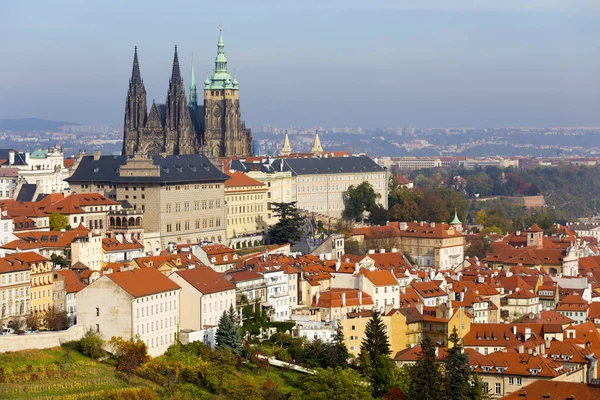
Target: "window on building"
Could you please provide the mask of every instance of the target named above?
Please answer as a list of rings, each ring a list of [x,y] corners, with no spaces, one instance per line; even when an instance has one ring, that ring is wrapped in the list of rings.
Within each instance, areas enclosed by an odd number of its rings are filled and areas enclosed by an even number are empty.
[[[96,316],[100,316],[100,310],[97,306],[96,309]]]

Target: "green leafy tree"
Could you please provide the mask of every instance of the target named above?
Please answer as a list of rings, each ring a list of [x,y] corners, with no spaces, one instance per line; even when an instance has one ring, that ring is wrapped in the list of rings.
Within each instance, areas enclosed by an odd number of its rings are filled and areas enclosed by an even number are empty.
[[[49,222],[50,230],[53,231],[59,231],[63,229],[67,229],[68,225],[69,227],[68,219],[66,216],[56,212],[54,212],[50,214],[49,218]]]
[[[477,257],[481,259],[485,258],[488,254],[494,251],[491,241],[484,232],[472,240],[470,246],[466,250],[465,254],[470,257]]]
[[[309,375],[304,379],[301,392],[292,394],[292,399],[315,400],[369,400],[373,399],[370,388],[368,383],[362,380],[360,374],[353,370],[348,368],[337,367],[324,369],[317,368],[314,375]]]
[[[53,264],[54,265],[58,265],[62,268],[67,268],[69,267],[69,263],[65,257],[55,254],[57,253],[52,253],[50,258]]]
[[[359,357],[359,359],[364,360],[366,355],[369,357],[371,364],[375,366],[375,364],[379,359],[380,356],[388,357],[391,352],[388,337],[384,323],[379,313],[374,311],[372,316],[365,328],[365,337],[362,342]]]
[[[269,231],[269,235],[271,242],[279,244],[288,243],[288,242],[293,243],[298,242],[302,236],[302,227],[304,223],[304,218],[300,215],[296,206],[296,202],[273,202],[271,206],[275,215],[279,220]]]
[[[442,400],[443,396],[444,380],[441,371],[440,365],[436,359],[436,353],[435,344],[430,337],[425,336],[421,344],[421,351],[416,362],[409,370],[411,381],[409,392],[409,398],[421,400]]]
[[[390,219],[390,215],[389,211],[382,206],[377,204],[371,208],[367,220],[368,224],[385,226]]]
[[[238,331],[237,327],[231,319],[227,312],[224,311],[219,321],[216,334],[216,347],[221,348],[227,349],[237,355],[241,354],[242,346],[240,337]]]
[[[447,355],[445,359],[445,392],[444,397],[448,400],[469,400],[471,384],[470,385],[471,371],[468,361],[468,355],[463,352],[463,348],[459,338],[457,329],[455,326],[449,338],[450,345],[447,351]]]
[[[81,353],[95,359],[102,357],[104,355],[103,344],[104,343],[101,337],[96,332],[89,328],[85,333],[83,338],[79,340],[79,344],[78,348]]]
[[[357,186],[351,185],[345,193],[345,208],[343,213],[346,217],[351,218],[357,221],[363,221],[364,211],[371,211],[376,206],[376,202],[379,196],[374,190],[370,183],[365,181]]]

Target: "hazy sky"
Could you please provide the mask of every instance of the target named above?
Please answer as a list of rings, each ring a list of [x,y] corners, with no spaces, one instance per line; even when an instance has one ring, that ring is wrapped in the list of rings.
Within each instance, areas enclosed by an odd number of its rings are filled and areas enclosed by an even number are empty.
[[[22,0],[0,1],[0,118],[37,117],[91,124],[122,124],[127,86],[135,44],[138,48],[142,74],[150,101],[165,102],[174,47],[177,43],[186,85],[193,51],[200,88],[206,71],[212,70],[220,21],[222,25],[230,72],[237,71],[243,115],[248,124],[349,126],[374,127],[410,125],[420,127],[447,126],[566,125],[600,125],[600,0],[367,0],[229,1]]]

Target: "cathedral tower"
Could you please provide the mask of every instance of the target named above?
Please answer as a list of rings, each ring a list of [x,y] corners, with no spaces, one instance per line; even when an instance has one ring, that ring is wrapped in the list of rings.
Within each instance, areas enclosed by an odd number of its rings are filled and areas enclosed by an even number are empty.
[[[129,81],[129,86],[126,101],[126,105],[124,123],[124,127],[123,154],[133,154],[137,149],[138,143],[140,139],[140,133],[146,122],[147,113],[146,94],[145,88],[141,76],[136,45],[134,52],[134,57],[131,77]]]
[[[204,89],[204,140],[208,154],[216,157],[225,156],[240,156],[252,154],[250,132],[246,129],[241,117],[238,84],[236,78],[232,78],[227,69],[227,60],[225,55],[223,38],[221,28],[217,46],[218,48],[214,71],[210,79],[207,76]]]

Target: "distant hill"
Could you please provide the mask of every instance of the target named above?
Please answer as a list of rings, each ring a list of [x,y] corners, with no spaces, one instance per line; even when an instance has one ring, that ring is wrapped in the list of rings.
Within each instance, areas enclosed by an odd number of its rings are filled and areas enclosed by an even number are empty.
[[[79,125],[75,123],[60,121],[53,121],[36,118],[23,118],[21,119],[0,119],[0,131],[10,130],[17,131],[58,131],[58,128],[65,125]]]

